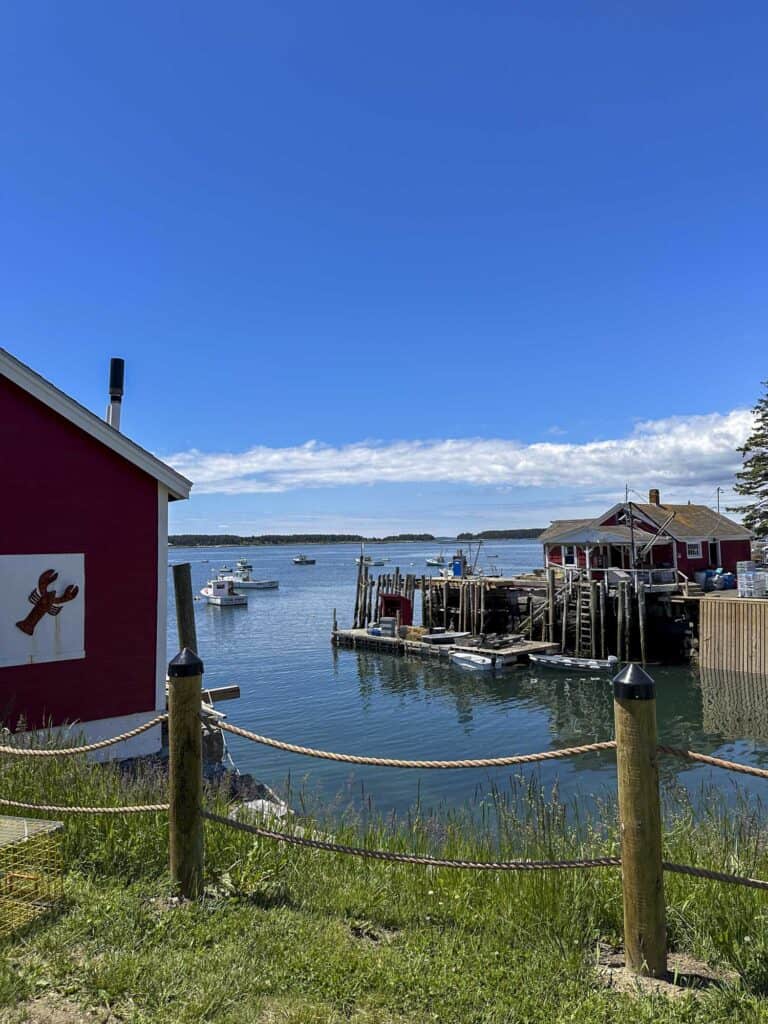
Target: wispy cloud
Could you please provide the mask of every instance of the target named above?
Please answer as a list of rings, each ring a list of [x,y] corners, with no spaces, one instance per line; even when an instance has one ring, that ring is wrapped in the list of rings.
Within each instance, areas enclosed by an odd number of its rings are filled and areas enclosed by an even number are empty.
[[[636,488],[651,486],[705,490],[729,479],[740,463],[736,448],[745,440],[752,426],[752,413],[742,408],[728,412],[640,422],[627,437],[576,444],[552,442],[525,444],[513,440],[473,438],[467,439],[407,440],[384,443],[368,441],[333,447],[314,440],[299,446],[282,448],[257,446],[238,453],[206,453],[195,449],[168,456],[167,461],[195,482],[195,493],[245,494],[286,492],[299,489],[394,483],[445,483],[504,488],[566,488],[570,490],[616,492],[628,480]]]

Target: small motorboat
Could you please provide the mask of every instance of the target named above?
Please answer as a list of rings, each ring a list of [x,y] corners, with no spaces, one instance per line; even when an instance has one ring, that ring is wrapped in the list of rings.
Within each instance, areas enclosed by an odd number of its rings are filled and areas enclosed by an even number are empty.
[[[458,651],[450,652],[450,660],[456,665],[464,669],[475,671],[484,671],[493,670],[494,666],[494,659],[481,655],[468,652]]]
[[[358,556],[355,560],[358,565],[362,564],[366,566],[383,566],[387,560],[383,559],[376,559],[371,556]]]
[[[247,605],[247,596],[235,592],[233,581],[225,579],[216,579],[208,582],[207,586],[200,591],[201,595],[206,599],[209,604],[216,606],[242,606]]]
[[[294,565],[312,565],[316,564],[316,559],[308,556],[302,553],[295,556],[292,560]]]
[[[571,656],[557,655],[529,654],[529,662],[542,668],[564,671],[588,672],[592,673],[599,672],[611,673],[617,671],[620,665],[618,658],[612,655],[605,659],[594,659]]]

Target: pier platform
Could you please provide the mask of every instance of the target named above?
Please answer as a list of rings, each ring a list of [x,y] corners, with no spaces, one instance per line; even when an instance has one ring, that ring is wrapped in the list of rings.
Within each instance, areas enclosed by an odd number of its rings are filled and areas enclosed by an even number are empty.
[[[457,651],[478,654],[492,659],[496,665],[505,666],[526,662],[529,654],[541,654],[556,653],[560,651],[560,644],[541,641],[523,640],[500,647],[485,647],[467,643],[463,638],[454,644],[424,642],[424,640],[411,640],[394,637],[377,636],[371,635],[363,628],[339,629],[332,632],[331,638],[334,645],[345,648],[375,650],[401,655],[407,654],[447,661],[453,651]]]

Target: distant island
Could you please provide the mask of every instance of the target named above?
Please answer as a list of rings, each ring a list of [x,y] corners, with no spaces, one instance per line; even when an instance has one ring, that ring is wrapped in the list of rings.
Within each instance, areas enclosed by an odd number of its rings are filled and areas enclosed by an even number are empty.
[[[174,546],[185,547],[210,546],[253,546],[311,544],[412,542],[433,542],[436,538],[431,534],[412,534],[408,533],[381,537],[364,537],[360,535],[336,534],[303,534],[239,536],[235,535],[201,535],[191,534],[169,535],[169,543]]]
[[[429,533],[405,533],[380,537],[367,537],[351,534],[276,534],[247,536],[229,535],[182,534],[169,536],[169,544],[176,547],[249,546],[326,544],[349,543],[359,544],[364,543],[431,542],[451,540],[451,538],[437,537]],[[543,532],[543,528],[500,530],[491,530],[478,533],[461,533],[457,536],[456,541],[525,539],[535,539]]]
[[[489,530],[476,533],[466,532],[458,534],[457,540],[461,541],[482,540],[534,539],[540,536],[545,528],[527,528],[523,529],[499,530]]]

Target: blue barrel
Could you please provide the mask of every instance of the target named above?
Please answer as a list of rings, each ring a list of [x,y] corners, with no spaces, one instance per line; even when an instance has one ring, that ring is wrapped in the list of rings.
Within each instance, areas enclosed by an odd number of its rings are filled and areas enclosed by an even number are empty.
[[[455,559],[452,564],[453,572],[454,577],[462,577],[462,559]]]

